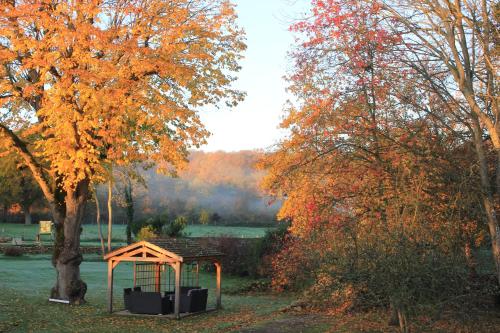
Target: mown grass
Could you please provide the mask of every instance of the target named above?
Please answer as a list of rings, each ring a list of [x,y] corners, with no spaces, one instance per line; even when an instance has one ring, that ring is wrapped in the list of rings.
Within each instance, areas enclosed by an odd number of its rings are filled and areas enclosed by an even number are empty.
[[[291,303],[294,299],[289,296],[259,293],[250,295],[240,294],[223,294],[223,310],[186,319],[180,321],[161,319],[123,317],[110,315],[106,312],[106,264],[94,256],[88,257],[81,265],[81,275],[88,286],[87,299],[88,303],[83,306],[71,306],[49,303],[46,298],[55,279],[55,273],[50,263],[50,255],[24,256],[20,258],[10,258],[0,255],[0,325],[0,331],[19,332],[219,332],[232,331],[251,325],[256,321],[271,317],[275,312]],[[127,264],[120,264],[115,271],[114,308],[119,309],[123,307],[122,296],[122,288],[132,286],[132,266]],[[213,274],[203,272],[200,277],[200,285],[209,288],[210,297],[209,302],[214,303],[215,278]],[[238,289],[240,285],[248,284],[250,279],[228,276],[223,276],[223,289]]]
[[[134,317],[125,317],[108,314],[106,310],[106,265],[98,255],[86,255],[81,267],[81,274],[88,286],[87,299],[88,303],[82,306],[72,306],[49,303],[47,299],[51,287],[55,279],[55,272],[50,263],[50,255],[31,255],[13,258],[0,255],[0,332],[213,332],[243,332],[247,333],[296,332],[343,332],[347,333],[364,332],[398,332],[398,328],[387,325],[389,311],[385,309],[375,309],[367,312],[326,314],[304,311],[282,311],[296,300],[296,296],[291,294],[255,293],[247,293],[237,292],[253,281],[251,279],[223,275],[223,310],[178,320]],[[491,309],[465,307],[446,310],[438,320],[421,314],[411,318],[412,332],[442,333],[447,332],[476,333],[497,332],[500,325],[500,312]],[[120,264],[115,270],[114,309],[123,308],[122,297],[122,288],[132,286],[132,265]],[[200,284],[210,289],[210,301],[213,305],[215,281],[213,273],[201,273]]]

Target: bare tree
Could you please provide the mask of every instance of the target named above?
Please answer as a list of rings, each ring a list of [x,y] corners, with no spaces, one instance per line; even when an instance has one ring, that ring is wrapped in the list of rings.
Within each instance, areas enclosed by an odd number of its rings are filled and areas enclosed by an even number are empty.
[[[499,59],[498,54],[499,30],[498,19],[500,6],[493,1],[481,0],[383,0],[382,4],[389,25],[401,34],[402,41],[397,50],[403,63],[417,76],[421,78],[422,89],[431,95],[440,99],[448,104],[447,115],[460,123],[460,127],[467,132],[474,145],[479,168],[482,202],[491,238],[493,255],[497,271],[497,276],[500,283],[500,228],[496,210],[500,203],[500,112],[498,106],[498,69]],[[490,141],[496,157],[496,180],[488,166],[487,152]],[[427,110],[432,114],[434,110]]]
[[[96,187],[94,187],[93,194],[94,194],[94,198],[96,205],[96,219],[98,231],[99,241],[100,239],[101,251],[101,252],[104,256],[105,252],[105,246],[102,231],[101,224],[100,207],[99,200]]]
[[[112,195],[113,191],[112,190],[113,186],[112,175],[112,170],[110,173],[110,178],[108,181],[108,196],[107,200],[108,218],[108,223],[107,244],[107,248],[108,252],[111,252],[112,232],[112,212],[113,214],[112,207]]]

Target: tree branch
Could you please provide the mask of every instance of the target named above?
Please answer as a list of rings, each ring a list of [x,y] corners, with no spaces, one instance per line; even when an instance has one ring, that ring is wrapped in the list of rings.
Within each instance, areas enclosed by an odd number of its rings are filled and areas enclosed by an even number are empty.
[[[0,133],[4,134],[10,142],[15,151],[23,158],[26,164],[30,169],[35,179],[40,186],[46,198],[52,206],[55,202],[55,198],[54,193],[51,188],[48,181],[45,173],[42,167],[35,159],[31,153],[28,149],[26,143],[21,140],[16,134],[4,125],[0,123]]]

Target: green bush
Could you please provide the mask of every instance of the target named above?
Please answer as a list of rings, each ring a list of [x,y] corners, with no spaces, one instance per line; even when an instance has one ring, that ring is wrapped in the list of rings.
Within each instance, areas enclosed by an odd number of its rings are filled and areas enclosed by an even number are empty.
[[[176,237],[182,237],[186,235],[183,232],[187,225],[187,219],[183,216],[179,216],[174,219],[169,219],[169,215],[165,212],[162,214],[158,215],[149,218],[136,221],[133,223],[131,229],[136,238],[139,238],[140,233],[147,234],[153,234],[157,237],[161,236]]]
[[[173,222],[166,224],[164,228],[163,227],[162,235],[165,235],[169,237],[181,237],[185,236],[184,232],[182,231],[186,228],[187,224],[187,219],[183,216],[178,216]]]
[[[267,230],[264,236],[260,241],[257,246],[258,246],[257,251],[260,258],[267,255],[272,255],[277,253],[281,251],[284,245],[287,235],[289,235],[289,229],[290,224],[285,222],[280,222],[277,228]]]
[[[136,236],[137,240],[141,240],[140,241],[144,240],[148,240],[153,239],[158,237],[158,236],[154,231],[152,227],[153,226],[144,226],[144,227],[140,229],[140,230]]]

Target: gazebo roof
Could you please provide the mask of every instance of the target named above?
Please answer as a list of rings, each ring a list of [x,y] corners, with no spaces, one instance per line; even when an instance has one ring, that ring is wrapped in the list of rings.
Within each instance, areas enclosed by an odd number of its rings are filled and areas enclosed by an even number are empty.
[[[224,255],[223,253],[215,249],[204,246],[195,240],[186,238],[158,238],[147,241],[142,241],[134,243],[111,252],[104,256],[104,260],[117,259],[125,257],[134,257],[135,261],[141,261],[141,258],[148,259],[143,261],[150,261],[155,258],[159,260],[167,258],[176,261],[182,262],[199,260],[200,259],[217,259]]]
[[[151,243],[170,252],[174,253],[181,257],[185,259],[192,259],[208,257],[220,257],[225,255],[216,249],[207,247],[192,239],[182,238],[159,238],[148,241]]]

